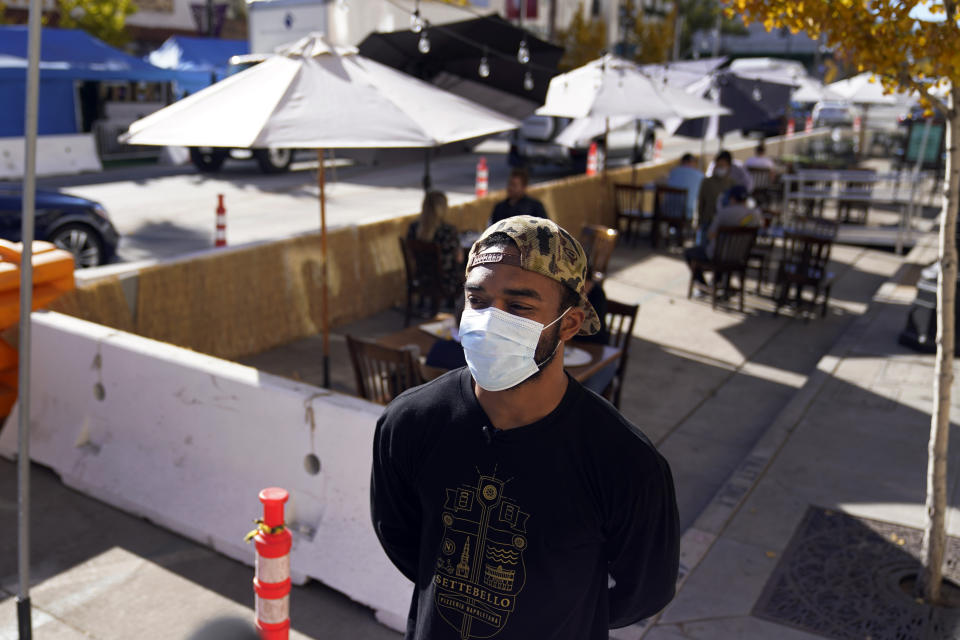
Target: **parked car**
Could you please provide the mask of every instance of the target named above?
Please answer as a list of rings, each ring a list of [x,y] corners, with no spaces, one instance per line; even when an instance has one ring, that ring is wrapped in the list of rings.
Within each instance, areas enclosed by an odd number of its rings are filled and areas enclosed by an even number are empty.
[[[60,248],[72,252],[77,268],[96,266],[106,263],[116,254],[119,237],[104,207],[99,203],[83,198],[53,191],[37,190],[36,195],[35,239],[51,242]],[[21,241],[22,189],[20,185],[0,185],[0,238],[15,242]]]
[[[512,165],[523,166],[549,165],[565,167],[575,172],[583,172],[586,168],[588,151],[591,143],[596,142],[600,150],[604,149],[603,140],[607,124],[600,119],[574,119],[534,115],[525,119],[512,138],[509,158]],[[652,158],[656,139],[653,123],[648,120],[620,118],[611,120],[606,149],[610,160],[627,159],[633,162],[641,162]]]
[[[825,101],[823,102],[818,102],[814,107],[812,114],[815,127],[852,127],[856,116],[854,105],[844,102]]]
[[[746,137],[754,133],[758,133],[765,137],[769,137],[781,135],[785,135],[788,127],[788,122],[791,117],[794,121],[794,128],[795,132],[802,132],[805,126],[807,117],[812,115],[810,107],[801,103],[793,102],[788,116],[786,112],[781,113],[774,117],[746,128],[742,129],[742,135]]]

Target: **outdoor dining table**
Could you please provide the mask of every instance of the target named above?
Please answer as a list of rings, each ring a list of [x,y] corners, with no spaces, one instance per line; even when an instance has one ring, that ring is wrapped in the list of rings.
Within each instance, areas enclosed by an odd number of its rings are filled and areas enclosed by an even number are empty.
[[[381,345],[397,349],[412,349],[419,357],[423,377],[429,380],[445,373],[445,369],[427,366],[423,362],[430,348],[440,339],[420,327],[438,321],[430,320],[416,326],[412,326],[381,337],[376,341]],[[572,376],[581,383],[608,365],[615,362],[621,357],[622,349],[602,344],[573,342],[567,344],[568,348],[572,346],[585,352],[590,355],[590,361],[582,365],[564,367]],[[436,319],[441,319],[450,315],[442,314]]]

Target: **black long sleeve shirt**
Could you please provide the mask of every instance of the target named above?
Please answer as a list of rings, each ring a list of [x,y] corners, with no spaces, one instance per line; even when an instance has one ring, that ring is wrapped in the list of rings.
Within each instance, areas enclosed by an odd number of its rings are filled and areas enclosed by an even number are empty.
[[[610,405],[572,379],[561,402],[548,416],[530,425],[503,431],[494,429],[476,399],[469,370],[463,368],[403,394],[387,407],[375,431],[371,497],[374,528],[389,558],[415,585],[406,634],[407,640],[448,640],[495,637],[499,640],[607,640],[608,629],[629,625],[661,610],[673,597],[678,568],[679,546],[678,516],[670,467],[645,436]],[[608,574],[616,583],[608,589]]]

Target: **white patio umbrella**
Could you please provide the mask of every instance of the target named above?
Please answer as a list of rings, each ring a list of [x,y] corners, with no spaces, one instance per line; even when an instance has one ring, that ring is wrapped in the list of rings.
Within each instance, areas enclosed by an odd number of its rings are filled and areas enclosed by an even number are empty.
[[[555,77],[551,80],[544,105],[537,110],[537,114],[570,118],[631,116],[638,118],[665,120],[676,118],[686,119],[729,114],[727,109],[715,103],[654,80],[643,72],[638,65],[608,54],[581,67]]]
[[[883,87],[879,79],[869,72],[865,72],[847,79],[828,84],[826,88],[846,101],[862,105],[892,105],[896,103],[895,95],[885,95]]]
[[[323,347],[325,385],[329,384],[329,333],[327,299],[327,255],[323,150],[327,148],[428,148],[517,128],[519,122],[357,54],[356,49],[329,45],[316,33],[278,50],[277,55],[131,124],[121,140],[129,144],[231,147],[317,148],[319,161],[318,178],[321,222]]]

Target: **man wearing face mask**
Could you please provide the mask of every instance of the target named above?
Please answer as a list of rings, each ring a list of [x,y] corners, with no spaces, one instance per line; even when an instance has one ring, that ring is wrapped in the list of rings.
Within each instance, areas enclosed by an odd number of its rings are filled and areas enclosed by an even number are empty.
[[[576,335],[596,332],[600,322],[583,292],[588,269],[583,249],[571,235],[550,220],[520,215],[492,225],[473,246],[467,262],[466,303],[459,332],[468,366],[404,393],[386,408],[374,435],[371,501],[374,528],[388,557],[415,585],[405,638],[409,640],[466,640],[472,638],[586,640],[607,640],[608,629],[630,625],[659,611],[673,598],[678,568],[679,544],[678,518],[671,469],[649,440],[609,404],[567,375],[562,364],[564,344]]]

